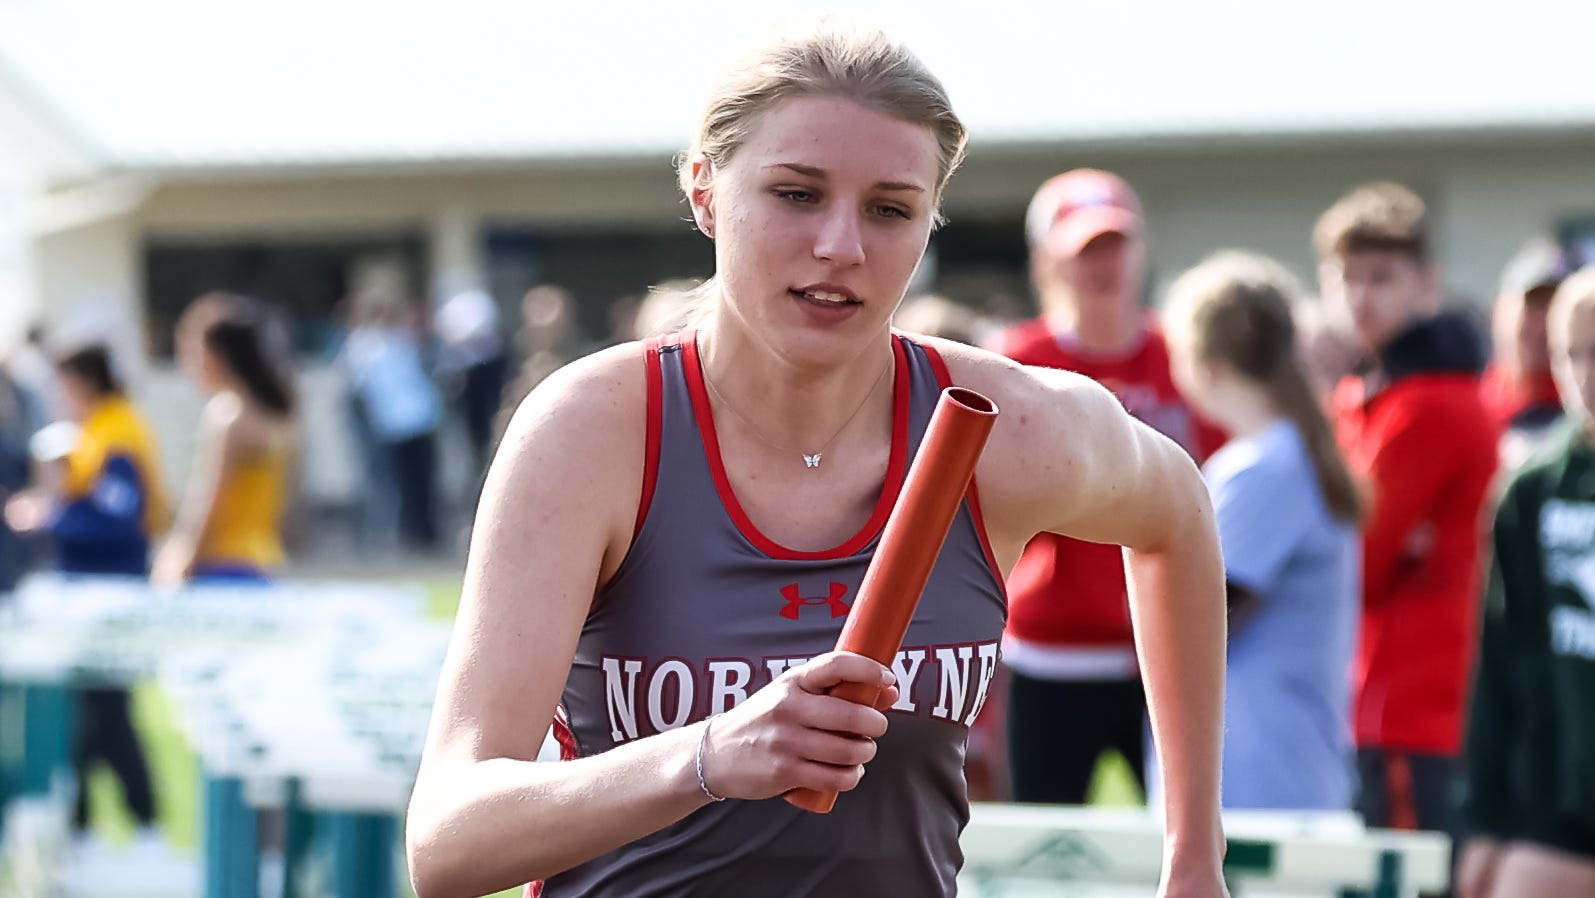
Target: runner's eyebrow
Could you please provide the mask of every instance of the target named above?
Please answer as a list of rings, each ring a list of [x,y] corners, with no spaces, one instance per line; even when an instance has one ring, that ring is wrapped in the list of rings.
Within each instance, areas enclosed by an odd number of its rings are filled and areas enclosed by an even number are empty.
[[[768,169],[787,169],[799,174],[824,180],[827,176],[827,172],[822,168],[796,163],[777,163],[766,167]],[[885,181],[874,184],[875,189],[887,191],[903,191],[926,192],[924,187],[915,183],[893,181]]]

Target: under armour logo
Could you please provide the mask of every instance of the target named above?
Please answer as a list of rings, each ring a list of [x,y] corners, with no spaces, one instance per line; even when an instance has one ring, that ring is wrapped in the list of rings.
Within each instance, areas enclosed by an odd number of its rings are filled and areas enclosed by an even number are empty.
[[[795,583],[782,587],[780,591],[787,604],[780,612],[781,616],[791,620],[798,620],[802,606],[817,605],[827,605],[830,610],[830,615],[833,619],[846,616],[849,610],[849,605],[841,600],[847,591],[846,584],[831,582],[829,586],[829,595],[821,597],[817,596],[807,597],[801,595],[799,585]]]

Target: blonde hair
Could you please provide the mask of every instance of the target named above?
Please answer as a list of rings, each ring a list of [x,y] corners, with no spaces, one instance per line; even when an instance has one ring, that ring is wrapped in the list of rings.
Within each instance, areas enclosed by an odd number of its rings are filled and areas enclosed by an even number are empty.
[[[930,130],[939,144],[938,169],[934,190],[935,224],[941,224],[940,203],[944,189],[966,154],[967,130],[952,108],[946,89],[916,55],[878,29],[828,17],[806,27],[777,34],[741,56],[716,79],[690,149],[678,158],[678,181],[689,201],[694,187],[693,163],[698,160],[706,161],[697,178],[704,179],[727,164],[752,133],[759,115],[785,100],[803,97],[839,97]],[[685,319],[695,326],[711,317],[719,295],[718,278],[710,278],[680,298],[687,308]]]
[[[700,323],[694,316],[701,311],[692,306],[693,295],[702,286],[702,280],[694,278],[683,278],[670,280],[651,287],[637,310],[635,332],[638,339],[666,335],[695,326]]]
[[[1293,313],[1301,294],[1295,280],[1283,266],[1269,258],[1245,252],[1229,251],[1216,254],[1182,275],[1172,287],[1165,315],[1173,336],[1185,343],[1197,361],[1224,363],[1241,376],[1262,386],[1279,412],[1296,424],[1308,451],[1327,506],[1334,517],[1358,524],[1364,519],[1365,505],[1341,454],[1299,351]]]
[[[912,52],[879,30],[827,17],[807,29],[782,33],[739,58],[716,79],[691,149],[677,163],[682,190],[690,196],[693,185],[692,161],[701,156],[714,168],[723,167],[746,141],[758,116],[783,100],[800,97],[841,97],[915,125],[926,127],[935,135],[940,149],[935,194],[938,205],[943,190],[964,157],[967,140],[966,128],[954,112],[944,86]]]

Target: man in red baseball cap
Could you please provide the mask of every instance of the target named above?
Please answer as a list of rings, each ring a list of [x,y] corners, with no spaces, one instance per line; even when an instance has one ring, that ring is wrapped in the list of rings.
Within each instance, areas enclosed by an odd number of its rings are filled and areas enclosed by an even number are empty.
[[[1011,674],[1006,710],[1008,750],[1015,801],[1083,804],[1093,770],[1103,750],[1116,749],[1142,776],[1145,702],[1134,651],[1121,549],[1044,534],[1031,542],[1009,578],[1009,617],[1002,652]],[[1166,345],[1140,300],[1146,257],[1141,203],[1129,185],[1115,174],[1093,169],[1077,169],[1049,179],[1037,192],[1025,217],[1033,283],[1042,311],[1041,317],[1000,334],[988,347],[1024,364],[1064,369],[1091,376],[1113,391],[1132,413],[1202,458],[1223,442],[1223,435],[1198,421],[1174,388]]]

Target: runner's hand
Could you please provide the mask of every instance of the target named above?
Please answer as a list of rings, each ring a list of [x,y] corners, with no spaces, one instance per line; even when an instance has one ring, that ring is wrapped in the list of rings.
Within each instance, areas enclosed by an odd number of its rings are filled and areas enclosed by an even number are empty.
[[[735,708],[701,725],[711,726],[702,761],[705,783],[718,796],[748,799],[770,798],[798,788],[845,793],[857,786],[876,750],[875,739],[885,734],[888,722],[883,712],[898,700],[898,691],[891,671],[873,660],[848,652],[830,652],[788,671]],[[874,708],[866,707],[826,693],[842,683],[856,683],[882,689]]]

